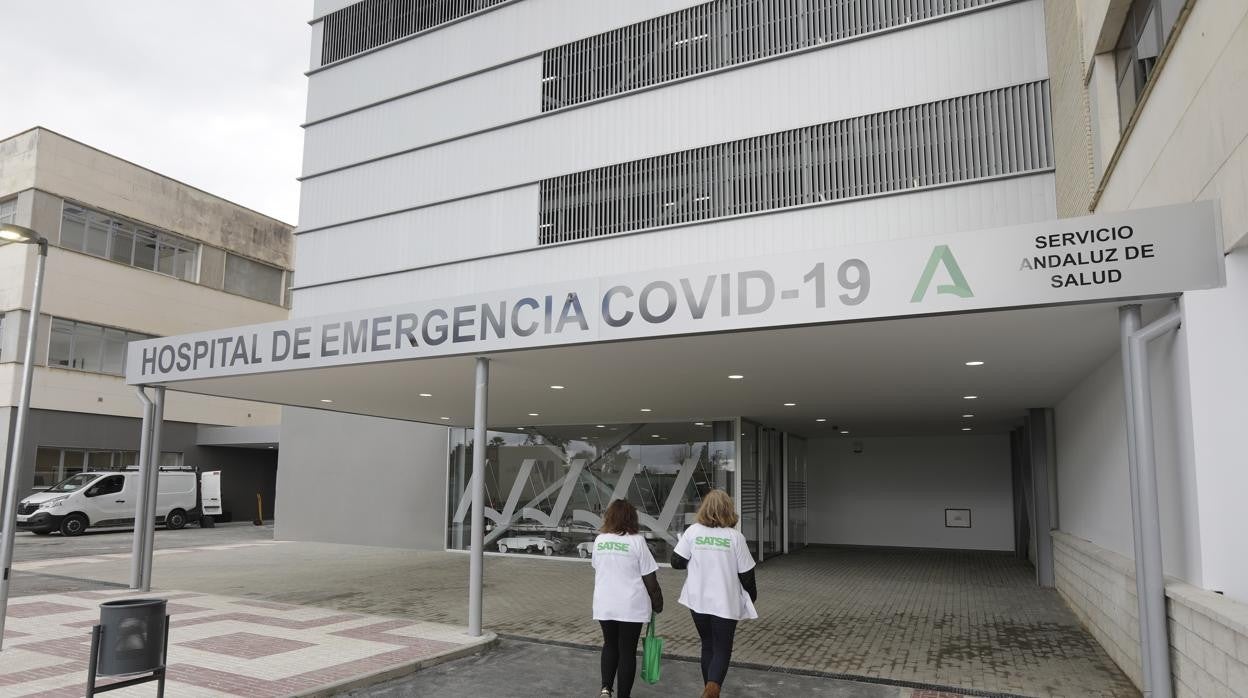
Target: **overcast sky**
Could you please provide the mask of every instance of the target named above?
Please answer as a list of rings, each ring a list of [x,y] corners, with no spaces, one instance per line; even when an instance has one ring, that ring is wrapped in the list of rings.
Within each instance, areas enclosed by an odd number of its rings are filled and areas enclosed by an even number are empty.
[[[311,0],[0,0],[0,34],[5,38],[0,57],[0,139],[39,125],[289,223],[297,223],[298,187],[305,99]]]

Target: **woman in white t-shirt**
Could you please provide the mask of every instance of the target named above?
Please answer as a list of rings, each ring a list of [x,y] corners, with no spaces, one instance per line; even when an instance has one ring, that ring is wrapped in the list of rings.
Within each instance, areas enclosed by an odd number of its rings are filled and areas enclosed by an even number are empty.
[[[688,574],[678,602],[689,608],[701,640],[701,666],[704,683],[703,698],[718,698],[730,661],[737,622],[742,619],[756,619],[758,615],[753,604],[758,595],[753,570],[755,565],[743,535],[734,528],[738,520],[732,500],[723,490],[712,490],[703,499],[696,515],[695,523],[683,533],[673,552],[671,563],[674,569],[688,569]]]
[[[618,684],[618,698],[629,698],[636,674],[636,660],[637,646],[643,623],[650,621],[652,613],[660,613],[663,609],[663,597],[657,581],[657,564],[639,531],[638,515],[635,507],[625,500],[613,500],[604,515],[600,534],[595,538],[592,554],[592,565],[595,571],[593,618],[601,623],[604,641],[601,657],[601,698],[611,698],[613,685]]]

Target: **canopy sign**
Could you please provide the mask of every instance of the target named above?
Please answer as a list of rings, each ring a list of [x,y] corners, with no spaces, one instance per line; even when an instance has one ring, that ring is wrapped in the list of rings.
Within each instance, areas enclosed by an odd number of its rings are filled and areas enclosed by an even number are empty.
[[[127,381],[141,384],[309,368],[640,338],[1144,297],[1217,287],[1224,283],[1223,249],[1213,202],[1197,203],[945,235],[924,237],[579,280],[437,300],[418,300],[383,308],[277,322],[131,343],[128,350]]]

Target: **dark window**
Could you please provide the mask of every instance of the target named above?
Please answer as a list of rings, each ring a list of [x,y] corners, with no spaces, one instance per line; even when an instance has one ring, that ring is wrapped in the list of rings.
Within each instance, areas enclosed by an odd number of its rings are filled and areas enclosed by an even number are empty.
[[[1120,123],[1120,129],[1125,130],[1152,75],[1158,60],[1182,9],[1183,0],[1135,0],[1129,10],[1115,49]]]
[[[508,0],[363,0],[324,16],[322,23],[321,65],[325,65],[457,19]]]
[[[90,497],[107,495],[121,492],[124,487],[124,476],[120,475],[114,475],[102,479],[88,490],[86,494]]]
[[[544,52],[542,80],[543,112],[754,60],[842,40],[987,5],[999,0],[908,0],[904,2],[872,0],[718,0],[552,48]]]
[[[61,246],[136,267],[154,271],[186,280],[194,281],[196,276],[196,263],[199,247],[198,243],[174,234],[156,230],[129,220],[65,202],[63,208],[60,242]]]
[[[281,306],[284,299],[283,270],[279,268],[229,253],[227,253],[225,265],[224,290],[253,299]]]
[[[52,319],[48,366],[78,369],[91,372],[124,375],[126,349],[129,342],[150,339],[149,335],[108,328],[93,324],[56,318]]]
[[[919,188],[1053,168],[1047,81],[1027,84],[624,163],[543,180],[540,185],[539,244],[550,244],[783,208],[899,192]]]

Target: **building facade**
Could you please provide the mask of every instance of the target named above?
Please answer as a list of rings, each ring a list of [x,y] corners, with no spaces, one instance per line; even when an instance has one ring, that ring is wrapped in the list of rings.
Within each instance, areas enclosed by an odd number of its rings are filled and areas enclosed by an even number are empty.
[[[586,3],[573,0],[509,0],[451,4],[393,0],[316,2],[292,321],[132,344],[129,382],[283,404],[277,537],[439,550],[467,548],[473,459],[483,457],[485,547],[493,554],[582,555],[611,498],[633,500],[655,555],[663,557],[710,487],[733,493],[752,552],[760,562],[811,544],[994,551],[1032,560],[1038,585],[1055,587],[1129,676],[1147,690],[1140,640],[1164,660],[1168,635],[1175,693],[1214,696],[1244,685],[1248,572],[1238,551],[1246,526],[1235,512],[1246,483],[1237,429],[1247,376],[1244,136],[1245,8],[1211,0],[980,0]],[[176,365],[177,353],[224,343],[245,347],[229,366]],[[1137,319],[1155,332],[1136,367],[1120,353]],[[1160,563],[1137,598],[1136,553]],[[1159,635],[1139,630],[1138,597],[1150,606]],[[474,405],[485,410],[486,438],[476,443]]]
[[[1054,119],[1069,126],[1054,132],[1058,215],[1074,216],[1208,199],[1217,202],[1225,247],[1226,287],[1182,295],[1183,325],[1162,351],[1165,360],[1152,368],[1165,393],[1154,419],[1169,432],[1158,440],[1163,510],[1164,560],[1172,625],[1170,629],[1176,695],[1218,695],[1248,686],[1243,620],[1248,594],[1248,562],[1240,551],[1248,526],[1238,514],[1248,482],[1242,438],[1242,397],[1248,389],[1248,373],[1243,358],[1248,348],[1248,126],[1248,3],[1210,0],[1053,0],[1045,6]],[[1121,378],[1116,354],[1057,405],[1057,431],[1074,437],[1060,439],[1057,452],[1061,532],[1057,537],[1058,588],[1127,674],[1140,683],[1130,506],[1120,485],[1128,470],[1123,440],[1086,438],[1098,424],[1110,434],[1122,434]],[[1228,641],[1238,635],[1240,652]]]
[[[325,0],[315,11],[293,315],[306,317],[415,299],[450,297],[608,273],[623,273],[1050,219],[1056,212],[1043,2],[970,1],[894,3],[733,1],[588,4],[558,0],[459,4]],[[952,468],[922,500],[871,511],[844,495],[807,502],[807,491],[845,492],[872,477],[806,466],[852,456],[850,429],[819,413],[804,414],[800,431],[739,404],[681,414],[641,403],[627,415],[576,409],[582,421],[562,420],[551,409],[523,408],[491,420],[487,501],[500,522],[487,536],[487,549],[504,550],[554,534],[548,552],[574,556],[611,496],[626,494],[641,504],[656,553],[665,553],[707,487],[723,487],[742,498],[743,527],[760,558],[809,542],[1013,549],[1008,428],[993,434],[902,433],[915,441],[881,444],[882,467],[916,475],[911,456],[938,443]],[[440,426],[413,422],[345,417],[288,408],[283,419],[278,536],[411,547],[463,548],[470,433]],[[897,524],[899,509],[918,505],[941,517],[947,491],[990,482],[975,498],[978,514],[994,524],[951,539],[947,530]],[[386,515],[387,525],[365,531],[346,522],[365,499]],[[360,452],[329,437],[339,419],[377,447]],[[363,454],[373,477],[363,479],[347,464]],[[336,502],[322,504],[326,481]]]
[[[133,391],[124,381],[126,344],[134,340],[287,317],[287,280],[293,260],[292,227],[43,128],[35,128],[0,141],[0,221],[30,227],[50,241],[39,324],[28,428],[18,472],[22,497],[84,470],[118,469],[135,464],[139,447],[141,406]],[[253,518],[257,493],[272,503],[275,479],[278,408],[257,403],[170,395],[160,463],[222,470],[224,507],[233,517]],[[18,400],[36,259],[34,246],[5,244],[0,250],[0,453],[9,454]],[[222,432],[218,427],[254,427],[250,432]]]

